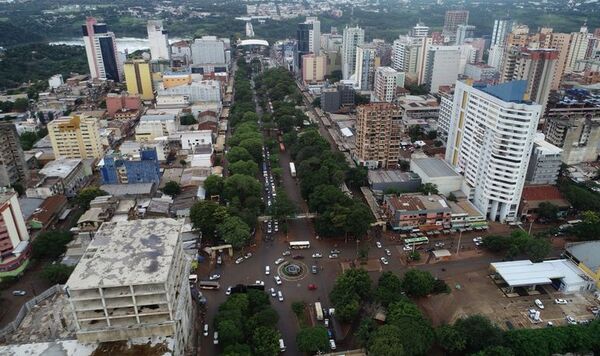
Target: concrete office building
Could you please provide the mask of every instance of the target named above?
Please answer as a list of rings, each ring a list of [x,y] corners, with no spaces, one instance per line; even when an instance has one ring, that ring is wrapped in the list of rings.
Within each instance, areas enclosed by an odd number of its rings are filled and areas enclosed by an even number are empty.
[[[471,25],[458,25],[457,28],[455,44],[460,45],[464,44],[467,39],[471,39],[475,37],[474,35],[476,26]]]
[[[402,127],[402,121],[401,112],[398,107],[390,103],[373,103],[357,107],[356,134],[356,146],[353,153],[353,157],[357,164],[372,169],[381,168],[392,169],[397,167],[400,153],[400,142]]]
[[[423,37],[417,37],[401,36],[393,42],[392,53],[392,68],[400,72],[404,72],[408,75],[413,76],[415,80],[420,82],[422,75],[422,71],[424,67],[426,58],[426,50],[428,45],[431,45],[432,41],[431,38]]]
[[[225,65],[227,62],[225,52],[225,43],[215,36],[204,36],[198,39],[195,39],[191,46],[192,62],[195,65]]]
[[[39,172],[38,175],[43,178],[33,187],[27,188],[26,195],[33,198],[46,198],[53,195],[64,195],[70,198],[75,196],[88,182],[88,177],[92,175],[91,167],[78,158],[60,158],[46,164]]]
[[[356,72],[356,57],[357,47],[364,43],[364,30],[359,27],[346,27],[343,32],[343,39],[341,52],[342,62],[342,78],[346,80],[350,79],[352,75]]]
[[[112,80],[118,82],[122,80],[123,76],[123,70],[121,61],[120,61],[117,49],[115,36],[113,32],[109,32],[106,24],[102,23],[97,23],[96,19],[89,16],[86,20],[86,24],[82,26],[83,37],[90,74],[92,79]]]
[[[536,185],[555,185],[559,175],[560,168],[562,163],[561,158],[562,149],[559,148],[546,141],[543,134],[537,134],[533,144],[532,152],[527,171],[526,179],[526,183]]]
[[[544,132],[547,141],[562,149],[562,162],[568,165],[578,164],[584,162],[592,162],[597,160],[599,152],[598,147],[600,140],[600,104],[590,105],[589,96],[584,96],[566,95],[558,102],[549,104],[545,117]]]
[[[131,157],[125,156],[117,153],[105,156],[101,165],[100,171],[103,184],[119,184],[142,183],[160,183],[160,165],[155,148],[146,148],[139,151],[140,156],[138,160]]]
[[[373,89],[375,69],[380,66],[380,59],[377,55],[377,47],[373,44],[363,44],[356,47],[356,61],[355,80],[359,88],[364,91],[372,91]]]
[[[26,226],[18,199],[18,194],[11,189],[4,188],[0,187],[0,273],[15,270],[26,261],[29,250],[29,241],[30,237]]]
[[[302,57],[307,54],[312,53],[316,55],[320,54],[321,35],[320,32],[320,23],[316,17],[307,17],[303,23],[298,24],[296,33],[297,47],[297,62],[301,67],[302,63]]]
[[[0,122],[0,187],[10,186],[16,183],[19,183],[26,187],[30,177],[29,170],[24,155],[15,125],[10,121],[8,122]]]
[[[527,80],[528,85],[526,94],[529,99],[545,107],[551,90],[551,85],[557,68],[558,52],[553,49],[536,49],[512,47],[505,54],[504,64],[502,74],[502,82],[507,82],[515,80]]]
[[[170,60],[170,49],[168,39],[168,32],[164,29],[162,20],[149,20],[147,23],[147,29],[148,37],[150,48],[151,60]]]
[[[457,80],[454,95],[452,112],[447,143],[446,159],[454,169],[463,174],[465,181],[462,190],[479,210],[486,214],[489,219],[504,222],[517,220],[517,213],[536,130],[542,110],[541,106],[523,100],[527,87],[527,81],[513,81],[508,83],[478,88],[473,87]]]
[[[508,34],[512,32],[513,21],[508,19],[499,19],[494,21],[491,41],[490,46],[503,46],[506,42],[506,38]]]
[[[447,139],[450,128],[450,122],[452,117],[453,105],[454,98],[453,97],[454,94],[453,91],[448,93],[440,93],[440,101],[438,121],[437,130],[438,137],[443,140]]]
[[[451,43],[455,42],[457,30],[459,25],[468,25],[469,11],[465,10],[451,10],[445,12],[445,19],[442,34],[444,37],[444,43]]]
[[[327,58],[323,55],[314,55],[313,53],[302,56],[302,78],[305,83],[316,83],[324,81],[327,69]]]
[[[499,72],[492,66],[481,63],[471,64],[473,63],[467,63],[465,67],[464,75],[478,82],[492,83],[496,83],[499,79]]]
[[[142,116],[135,130],[135,139],[139,142],[151,142],[159,137],[168,136],[177,132],[178,119],[172,114],[166,114],[162,115],[146,115]]]
[[[390,67],[380,67],[375,70],[374,87],[374,95],[377,101],[391,102],[395,98],[398,87],[403,88],[405,79],[405,73],[397,71]]]
[[[438,92],[440,86],[448,86],[453,84],[463,72],[467,63],[472,62],[471,53],[472,46],[428,46],[425,66],[423,70],[423,82],[428,88],[430,93],[434,94]]]
[[[142,100],[150,101],[154,99],[154,92],[151,72],[149,62],[137,59],[139,60],[134,60],[126,61],[124,65],[124,71],[127,88],[127,92],[130,94],[139,94]]]
[[[338,84],[336,87],[322,89],[320,99],[321,97],[321,109],[325,112],[335,113],[345,106],[353,106],[355,97],[355,91],[351,85]]]
[[[441,159],[428,157],[426,158],[415,158],[410,160],[410,171],[415,173],[420,177],[423,184],[431,183],[436,185],[439,193],[447,196],[451,193],[461,189],[464,178],[459,174],[445,161]]]
[[[123,341],[141,337],[172,337],[175,342],[173,355],[183,355],[191,336],[192,324],[192,302],[188,280],[188,275],[191,262],[183,251],[181,236],[183,223],[170,218],[157,218],[159,219],[110,222],[105,222],[96,233],[66,284],[65,288],[77,330],[76,334],[79,342],[85,343]]]
[[[506,50],[505,46],[497,45],[492,45],[488,51],[488,57],[487,64],[494,68],[498,70],[502,70],[502,64],[505,48]]]
[[[589,41],[588,40],[589,35],[588,30],[586,26],[582,26],[579,32],[575,32],[571,33],[568,53],[565,64],[565,73],[572,73],[577,65],[577,61],[581,60],[586,59],[586,54],[588,50]]]
[[[47,126],[52,147],[56,158],[64,157],[67,158],[101,158],[104,152],[100,142],[99,123],[98,119],[78,114],[73,114],[72,116],[62,117],[51,121]]]

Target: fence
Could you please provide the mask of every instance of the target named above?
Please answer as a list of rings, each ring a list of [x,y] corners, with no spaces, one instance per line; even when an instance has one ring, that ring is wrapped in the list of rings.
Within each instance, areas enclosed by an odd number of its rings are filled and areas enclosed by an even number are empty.
[[[0,338],[4,338],[9,334],[17,330],[23,320],[34,306],[58,293],[63,292],[63,288],[60,284],[56,284],[43,292],[39,294],[32,299],[25,303],[21,308],[15,319],[6,326],[0,330]]]

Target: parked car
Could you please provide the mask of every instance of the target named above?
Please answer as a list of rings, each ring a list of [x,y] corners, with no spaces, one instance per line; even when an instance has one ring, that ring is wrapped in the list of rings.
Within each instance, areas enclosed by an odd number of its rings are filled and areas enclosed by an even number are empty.
[[[265,266],[265,275],[269,275],[270,273],[270,266]]]
[[[210,280],[218,280],[221,276],[218,274],[214,274],[210,276],[209,279]]]
[[[258,280],[256,280],[255,283],[257,285],[264,286],[264,281]]]
[[[277,292],[278,298],[278,300],[281,302],[285,301],[284,300],[283,296],[281,291],[279,291]]]
[[[535,299],[534,302],[536,305],[537,306],[541,309],[544,309],[544,306],[540,299]]]
[[[316,265],[312,265],[311,268],[311,270],[312,274],[316,274],[318,273],[318,269]]]
[[[385,251],[385,252],[387,256],[391,256],[391,251],[390,250],[386,248]]]
[[[270,292],[272,297],[276,297],[276,292],[274,288],[270,288]]]
[[[220,264],[218,265],[222,264],[222,258],[223,257],[219,256],[217,258],[217,264]]]
[[[567,323],[571,325],[576,325],[577,323],[577,322],[572,316],[568,315],[565,319],[566,319]]]
[[[333,339],[329,339],[329,342],[331,350],[336,350],[336,345],[334,340]]]
[[[16,290],[12,291],[12,293],[14,296],[25,296],[27,294],[26,291],[20,290]]]
[[[385,257],[381,257],[380,259],[381,261],[384,265],[388,265],[389,262],[388,261]]]
[[[291,251],[287,250],[282,253],[283,256],[287,256],[291,255]]]
[[[274,279],[277,285],[281,285],[282,283],[282,281],[280,277],[278,276],[274,276]]]
[[[339,254],[342,252],[338,251],[340,250],[334,249],[330,251],[330,254]]]
[[[568,303],[567,300],[563,299],[558,299],[558,298],[554,300],[555,304],[564,305],[566,305]]]
[[[316,290],[317,288],[318,287],[314,284],[309,284],[308,286],[308,290]]]
[[[380,241],[376,241],[376,244],[377,248],[382,248],[382,245]]]
[[[312,258],[322,258],[322,254],[318,252],[313,254],[312,253]]]
[[[219,343],[219,336],[217,331],[214,332],[214,337],[213,344],[218,345]]]
[[[204,325],[204,329],[202,330],[204,330],[203,334],[204,336],[208,336],[209,334],[209,326],[206,322]]]
[[[328,257],[331,259],[335,259],[339,257],[338,254],[330,254]]]
[[[231,294],[231,290],[232,288],[233,287],[229,286],[226,291],[226,295],[230,295]]]
[[[285,261],[285,259],[283,258],[278,258],[275,262],[276,265],[278,265]]]
[[[403,251],[412,251],[413,248],[410,246],[405,245],[403,248]]]
[[[235,262],[237,264],[239,264],[243,262],[244,260],[244,258],[242,257],[240,257],[236,259]]]

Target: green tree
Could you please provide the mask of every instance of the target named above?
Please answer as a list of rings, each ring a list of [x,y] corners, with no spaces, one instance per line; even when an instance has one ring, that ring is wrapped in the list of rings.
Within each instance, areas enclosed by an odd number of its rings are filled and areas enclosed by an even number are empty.
[[[253,347],[256,355],[275,356],[279,355],[280,351],[279,346],[279,340],[281,336],[277,330],[270,328],[264,327],[260,327],[255,330],[253,334],[252,341]]]
[[[369,341],[372,337],[373,334],[376,330],[377,326],[375,322],[372,318],[365,318],[361,320],[361,321],[355,336],[359,346],[364,347],[368,346]]]
[[[343,193],[338,187],[331,185],[320,185],[315,187],[314,191],[310,195],[308,201],[309,207],[311,211],[319,213],[323,213],[334,205],[339,204],[344,205],[348,205],[351,200],[348,196]]]
[[[224,184],[223,193],[224,196],[229,202],[235,198],[239,199],[239,201],[243,206],[247,199],[253,197],[260,200],[261,190],[261,185],[258,180],[249,176],[238,174],[234,174],[226,179]]]
[[[530,238],[528,243],[525,249],[526,254],[532,262],[541,262],[550,254],[552,247],[549,241],[543,238]]]
[[[56,259],[66,251],[66,246],[72,239],[71,233],[67,231],[55,230],[49,230],[38,235],[32,242],[32,257],[36,259]]]
[[[167,182],[162,190],[164,194],[174,197],[180,194],[181,193],[181,189],[180,184],[174,181],[170,181],[168,182]]]
[[[452,202],[457,202],[458,200],[456,196],[455,197],[454,193],[450,192],[448,196],[448,200]]]
[[[355,188],[359,188],[368,184],[368,171],[366,167],[361,166],[359,167],[353,167],[349,169],[346,173],[346,182],[350,187]]]
[[[34,132],[23,132],[19,137],[20,143],[23,150],[30,150],[32,149],[35,142],[37,142],[38,138],[37,134]]]
[[[75,267],[73,266],[68,266],[63,264],[57,263],[47,263],[42,271],[42,276],[52,284],[62,284],[66,283],[69,277],[73,271]]]
[[[596,240],[600,238],[600,216],[597,212],[593,211],[584,211],[581,215],[582,222],[578,224],[573,227],[573,232],[579,239],[584,240]]]
[[[452,326],[448,325],[442,325],[435,330],[435,334],[437,343],[440,346],[449,353],[454,354],[462,352],[466,347],[466,340],[464,335]]]
[[[224,184],[224,178],[220,176],[214,175],[209,175],[204,182],[204,189],[206,190],[206,194],[207,198],[218,195],[218,196],[222,195]]]
[[[435,280],[433,276],[427,271],[423,271],[416,269],[409,269],[405,274],[403,279],[402,286],[406,293],[412,296],[418,297],[425,296],[431,293],[435,284]]]
[[[214,239],[217,226],[222,223],[225,219],[229,215],[226,208],[213,201],[205,200],[194,203],[190,210],[190,219],[195,229],[198,229],[202,232],[203,238]]]
[[[75,199],[77,203],[85,209],[89,209],[90,202],[99,196],[103,196],[110,195],[104,191],[97,187],[89,187],[81,190],[77,195]]]
[[[262,159],[262,155],[263,143],[262,139],[256,138],[249,138],[241,141],[239,146],[245,149],[253,158],[255,162],[260,162]]]
[[[421,186],[420,191],[424,194],[438,194],[438,188],[436,184],[432,183],[426,183]]]
[[[226,356],[252,356],[252,351],[249,345],[243,344],[235,344],[231,345],[228,345],[228,346],[224,348],[223,355]]]
[[[24,112],[28,109],[29,105],[29,103],[28,99],[22,98],[18,98],[14,101],[13,110],[14,110],[18,112]]]
[[[217,230],[219,234],[226,243],[231,244],[234,248],[238,249],[242,247],[249,241],[250,235],[250,228],[243,220],[236,216],[227,216],[221,224],[217,225]]]
[[[552,222],[557,220],[558,217],[559,207],[549,202],[543,202],[538,205],[537,213],[539,218],[541,218]]]
[[[296,341],[299,351],[307,353],[314,354],[320,351],[325,353],[329,348],[328,334],[326,328],[322,326],[318,326],[314,327],[302,328],[298,333],[296,337]]]
[[[233,163],[239,161],[243,161],[254,160],[253,156],[243,147],[235,146],[237,147],[232,147],[226,155],[226,157],[229,163]]]
[[[237,161],[229,165],[229,169],[232,174],[239,174],[246,175],[254,177],[258,174],[259,169],[257,163],[251,160],[247,161]]]
[[[471,355],[478,356],[513,356],[515,355],[511,349],[503,346],[495,345],[497,346],[492,346],[485,348],[485,349]]]
[[[374,294],[375,300],[385,306],[402,299],[402,282],[399,277],[390,271],[386,271],[379,277],[378,284]]]
[[[21,196],[24,194],[25,194],[25,188],[21,183],[17,182],[11,185],[11,186],[18,195]]]
[[[219,340],[222,345],[226,346],[244,342],[244,336],[243,331],[235,321],[231,319],[225,319],[217,321],[217,330],[219,334]]]
[[[410,137],[413,142],[420,139],[423,135],[423,130],[421,126],[417,125],[413,125],[409,127],[408,133]]]
[[[402,356],[406,355],[402,341],[403,337],[399,328],[394,325],[384,325],[375,332],[370,341],[368,347],[369,355],[394,356]]]
[[[300,319],[302,316],[304,312],[305,307],[304,302],[300,301],[293,301],[291,307],[295,315]]]
[[[180,119],[180,124],[183,125],[193,125],[198,123],[194,116],[191,114],[184,114]]]
[[[480,315],[473,315],[459,320],[457,320],[454,325],[457,331],[464,335],[466,342],[466,351],[469,353],[477,352],[489,346],[502,345],[502,330],[492,324],[488,318]]]
[[[278,220],[286,221],[297,212],[297,208],[295,204],[289,199],[286,193],[283,189],[277,189],[277,196],[270,210],[273,217]]]

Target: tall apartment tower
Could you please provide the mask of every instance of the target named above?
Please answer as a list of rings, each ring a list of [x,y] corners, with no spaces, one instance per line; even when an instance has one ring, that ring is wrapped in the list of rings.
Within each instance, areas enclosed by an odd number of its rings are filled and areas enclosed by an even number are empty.
[[[455,41],[456,32],[459,25],[468,25],[469,11],[465,10],[449,10],[451,11],[446,11],[444,24],[442,33],[445,38],[445,41],[452,43]]]
[[[467,62],[472,62],[474,52],[469,44],[461,46],[428,46],[425,65],[422,71],[423,80],[421,82],[427,86],[432,94],[437,93],[440,86],[453,84],[458,78],[459,74],[463,74]]]
[[[476,88],[457,80],[455,90],[447,143],[446,159],[456,170],[464,175],[466,184],[463,188],[464,192],[479,210],[486,213],[489,219],[504,222],[517,220],[517,213],[537,127],[542,110],[541,105],[533,104],[523,100],[527,87],[527,81],[514,81],[489,87]]]
[[[582,26],[579,32],[575,32],[571,33],[571,38],[568,55],[567,56],[565,66],[565,73],[570,73],[574,71],[577,63],[577,61],[585,59],[586,54],[588,50],[589,41],[588,39],[589,35],[588,30],[586,26]]]
[[[28,231],[20,206],[17,193],[10,189],[0,187],[0,270],[5,271],[10,271],[20,267],[27,257],[28,245],[30,237]]]
[[[135,60],[126,61],[124,65],[124,71],[127,90],[130,94],[139,94],[142,100],[154,100],[154,92],[152,79],[152,75],[149,62],[144,60],[139,59]]]
[[[168,39],[168,34],[163,25],[162,20],[149,20],[147,24],[147,29],[150,48],[151,58],[153,60],[170,60],[170,51]]]
[[[380,67],[375,70],[374,87],[374,91],[375,101],[392,102],[396,94],[397,87],[404,87],[405,73],[397,71],[390,67]]]
[[[47,126],[53,150],[56,158],[79,158],[83,159],[90,158],[101,158],[103,154],[99,131],[99,124],[97,118],[88,117],[83,115],[75,114],[75,115],[58,118],[50,122]]]
[[[215,36],[204,36],[198,39],[195,39],[191,46],[192,62],[197,65],[216,64],[224,65],[227,61],[225,53],[225,43]]]
[[[321,82],[325,79],[325,75],[327,70],[326,56],[322,55],[307,54],[302,57],[303,62],[302,67],[302,78],[305,83],[312,83]]]
[[[409,36],[418,38],[427,37],[429,33],[429,27],[425,25],[422,23],[418,23],[411,29],[410,34],[411,35]]]
[[[396,106],[390,103],[381,102],[358,106],[357,110],[356,133],[356,146],[353,156],[358,165],[366,167],[370,169],[385,168],[397,168],[400,152],[400,141],[402,129],[402,114],[400,109]]]
[[[377,47],[373,44],[364,44],[357,47],[356,56],[356,69],[355,73],[356,77],[356,82],[360,89],[365,91],[369,91],[373,90],[373,87],[375,70],[380,64],[380,59],[377,55]]]
[[[432,39],[429,37],[419,37],[401,36],[393,42],[392,53],[392,68],[398,71],[407,73],[407,75],[412,75],[418,82],[422,76],[422,72],[425,65],[427,46],[432,44]]]
[[[298,24],[296,36],[298,49],[298,57],[297,61],[301,67],[302,63],[302,56],[306,54],[313,53],[317,56],[320,52],[320,44],[321,40],[320,27],[320,21],[315,17],[307,17],[303,23]]]
[[[357,46],[364,44],[364,30],[359,27],[346,27],[343,32],[342,48],[341,52],[342,62],[342,76],[344,80],[348,80],[355,73],[356,69],[356,56]]]
[[[503,46],[506,42],[506,38],[509,33],[512,32],[513,22],[512,20],[504,19],[500,19],[494,21],[492,36],[490,46]]]
[[[112,80],[118,82],[122,80],[123,76],[123,68],[118,56],[115,36],[113,32],[109,32],[106,24],[102,23],[97,23],[96,19],[92,17],[87,17],[85,25],[82,26],[83,37],[90,74],[92,79]]]
[[[0,125],[0,187],[10,186],[16,183],[20,183],[25,187],[30,177],[28,169],[15,125],[11,122],[2,122]]]
[[[182,247],[181,232],[184,223],[168,218],[161,219],[106,222],[102,224],[66,283],[65,289],[76,328],[76,335],[79,342],[86,343],[125,341],[134,338],[169,337],[173,339],[172,355],[184,355],[186,346],[191,338],[192,322],[192,301],[188,279],[191,261],[186,255]]]
[[[508,82],[514,80],[527,80],[526,98],[532,100],[541,105],[545,108],[550,94],[552,81],[555,75],[557,69],[558,51],[553,49],[531,49],[527,48],[511,47],[505,55],[504,66],[502,73],[502,82]]]
[[[458,25],[457,28],[456,35],[455,44],[459,45],[464,44],[466,39],[470,38],[474,38],[475,29],[476,27],[472,25]]]

